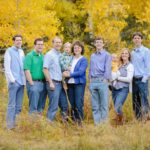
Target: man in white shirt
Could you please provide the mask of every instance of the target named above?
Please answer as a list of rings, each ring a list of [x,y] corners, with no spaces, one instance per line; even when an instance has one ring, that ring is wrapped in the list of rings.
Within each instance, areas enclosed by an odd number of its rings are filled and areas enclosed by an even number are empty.
[[[14,45],[6,50],[4,57],[4,63],[5,73],[8,85],[9,98],[8,100],[7,115],[6,120],[8,129],[12,129],[15,127],[15,123],[16,115],[17,115],[21,112],[22,106],[23,96],[24,92],[25,78],[23,67],[24,52],[23,51],[21,48],[22,44],[22,36],[20,35],[15,35],[13,38]]]

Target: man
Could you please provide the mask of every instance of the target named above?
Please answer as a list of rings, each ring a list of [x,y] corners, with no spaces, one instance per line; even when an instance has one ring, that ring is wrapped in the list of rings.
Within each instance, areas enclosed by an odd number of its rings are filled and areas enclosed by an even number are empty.
[[[97,37],[94,42],[94,43],[96,47],[96,52],[91,55],[90,62],[90,67],[89,74],[90,84],[89,86],[91,94],[92,108],[93,116],[95,125],[97,125],[107,120],[108,114],[108,80],[111,79],[111,57],[109,53],[103,48],[104,46],[104,41],[101,37]]]
[[[150,77],[149,75],[148,82],[148,101],[150,105]],[[150,66],[149,65],[149,67],[150,67]],[[149,109],[150,109],[150,108],[149,107]]]
[[[61,107],[60,105],[61,110],[63,110],[63,108],[67,108],[65,110],[67,111],[68,105],[66,97],[64,90],[62,90],[62,75],[61,68],[59,63],[60,53],[61,55],[60,50],[62,46],[62,41],[60,37],[55,37],[52,42],[53,46],[53,48],[45,55],[44,60],[43,70],[47,81],[46,86],[48,94],[49,100],[49,106],[47,114],[47,118],[48,118],[50,122],[54,120],[56,113],[58,109],[58,103],[60,102]],[[67,112],[62,112],[62,116],[67,113]],[[65,115],[64,117],[66,117]]]
[[[8,100],[7,115],[6,120],[8,129],[12,129],[15,128],[15,122],[16,116],[17,114],[18,116],[22,109],[23,96],[24,92],[25,78],[23,69],[23,65],[24,53],[22,49],[21,50],[22,42],[22,36],[20,35],[15,35],[13,38],[14,46],[11,47],[6,50],[4,57],[4,63],[5,73],[8,84],[9,99]]]
[[[46,99],[46,93],[47,95],[46,88],[46,83],[45,78],[43,72],[43,61],[44,57],[42,53],[44,45],[43,39],[41,38],[36,38],[34,42],[34,50],[33,50],[26,55],[24,63],[24,68],[27,81],[27,92],[29,100],[29,113],[37,113],[41,114],[44,108]]]
[[[132,62],[134,66],[134,70],[133,85],[132,100],[133,98],[133,109],[135,113],[136,118],[138,119],[142,119],[147,120],[148,118],[149,105],[148,100],[148,79],[150,72],[150,63],[149,61],[150,57],[150,53],[149,49],[143,46],[142,43],[143,36],[142,35],[140,32],[135,32],[133,35],[133,42],[135,46],[135,47],[131,54],[132,56]]]

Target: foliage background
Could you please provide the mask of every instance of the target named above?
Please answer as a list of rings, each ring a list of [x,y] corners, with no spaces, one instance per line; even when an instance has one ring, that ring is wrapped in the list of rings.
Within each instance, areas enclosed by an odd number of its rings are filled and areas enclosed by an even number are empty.
[[[88,58],[93,49],[93,38],[96,36],[101,36],[105,38],[106,44],[106,48],[111,52],[119,52],[122,47],[127,47],[132,48],[131,36],[133,32],[138,31],[142,32],[145,38],[143,43],[150,47],[150,41],[149,43],[150,35],[150,1],[148,0],[140,1],[142,0],[136,0],[136,2],[129,0],[63,0],[1,0],[0,3],[0,57],[1,64],[3,60],[3,55],[7,47],[12,46],[12,36],[15,34],[22,34],[24,38],[24,47],[25,53],[32,49],[34,39],[38,37],[43,37],[45,41],[45,53],[51,46],[51,41],[53,37],[57,35],[61,36],[64,40],[64,42],[68,41],[72,42],[77,39],[83,41],[86,46],[86,55]]]
[[[26,53],[32,49],[34,39],[38,37],[43,37],[45,41],[45,47],[44,52],[47,52],[51,47],[51,41],[54,36],[58,35],[62,37],[65,43],[66,41],[72,42],[77,39],[81,40],[85,44],[86,50],[86,57],[89,58],[94,49],[93,44],[93,38],[96,36],[100,36],[104,37],[108,51],[112,53],[119,53],[122,47],[133,48],[131,36],[134,31],[141,31],[144,35],[144,44],[148,47],[150,47],[150,0],[143,0],[145,1],[137,0],[136,1],[130,0],[0,0],[0,63],[1,61],[0,72],[2,69],[3,56],[7,47],[12,46],[12,36],[15,34],[23,34],[23,48]],[[114,111],[110,93],[109,120],[106,124],[96,127],[93,124],[89,91],[87,86],[85,97],[85,104],[84,108],[85,114],[85,120],[82,128],[75,125],[73,125],[70,121],[69,126],[65,126],[61,121],[59,111],[56,118],[56,122],[52,125],[49,124],[46,119],[47,103],[43,116],[28,116],[28,99],[26,93],[24,99],[22,115],[16,119],[18,125],[15,131],[7,131],[5,121],[8,95],[6,83],[3,73],[1,71],[0,76],[0,149],[5,150],[25,150],[46,149],[81,150],[98,150],[102,149],[107,150],[150,150],[150,122],[137,122],[134,118],[132,108],[131,95],[129,95],[124,107],[124,112],[126,119],[125,125],[121,126],[115,126],[112,120],[114,116]]]

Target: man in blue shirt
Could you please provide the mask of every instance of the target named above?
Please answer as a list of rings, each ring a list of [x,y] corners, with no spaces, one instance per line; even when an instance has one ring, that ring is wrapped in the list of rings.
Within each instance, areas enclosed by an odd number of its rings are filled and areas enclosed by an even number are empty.
[[[5,73],[8,85],[9,98],[8,100],[7,115],[6,119],[7,123],[7,127],[8,129],[12,129],[15,127],[15,123],[16,115],[17,115],[21,112],[22,108],[23,94],[24,93],[25,77],[23,67],[24,52],[23,51],[21,48],[22,44],[22,36],[20,35],[15,35],[13,38],[14,46],[11,47],[6,50],[4,58],[4,63]]]
[[[94,121],[95,125],[96,125],[103,122],[107,120],[108,116],[108,80],[111,79],[111,55],[103,48],[104,46],[104,42],[102,38],[99,37],[95,39],[96,52],[91,55],[90,62],[89,78],[90,80],[90,88],[92,105],[92,109]]]
[[[150,53],[149,49],[143,46],[142,43],[143,36],[142,35],[140,32],[135,32],[133,35],[133,40],[135,47],[132,52],[131,54],[132,56],[132,61],[134,68],[133,86],[133,91],[132,95],[133,101],[133,109],[135,113],[136,118],[138,119],[142,119],[147,120],[148,118],[149,107],[148,96],[148,78],[150,74],[150,60],[149,62],[150,57]]]
[[[68,105],[65,93],[63,89],[62,88],[62,75],[61,68],[59,62],[60,54],[61,56],[60,50],[62,46],[62,39],[59,37],[55,37],[52,42],[53,46],[53,48],[48,52],[46,54],[44,58],[43,68],[44,74],[47,82],[46,85],[47,90],[49,99],[50,100],[49,105],[48,111],[47,114],[47,118],[48,118],[50,122],[54,120],[56,113],[58,109],[58,108],[59,100],[61,104],[60,108],[62,109],[62,108],[64,104],[67,108],[68,106]],[[62,118],[64,113],[65,112],[62,112]]]

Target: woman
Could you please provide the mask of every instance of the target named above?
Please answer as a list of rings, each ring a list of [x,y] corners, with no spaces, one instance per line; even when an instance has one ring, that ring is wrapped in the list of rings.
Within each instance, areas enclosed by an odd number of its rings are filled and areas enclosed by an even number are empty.
[[[123,122],[123,116],[122,107],[126,99],[129,92],[129,88],[132,81],[134,70],[134,68],[132,64],[130,63],[131,59],[131,55],[128,49],[126,48],[125,47],[122,51],[120,58],[120,65],[118,70],[117,75],[115,79],[115,84],[113,84],[112,92],[112,96],[114,104],[116,114],[116,118],[117,124],[122,124]]]
[[[83,56],[84,52],[84,47],[80,41],[77,41],[73,43],[72,47],[73,59],[71,64],[71,68],[70,72],[68,71],[64,71],[63,74],[64,77],[68,77],[69,79],[67,84],[68,88],[67,92],[68,94],[68,98],[70,102],[71,106],[71,114],[73,121],[77,122],[80,126],[84,116],[83,113],[84,100],[84,96],[86,81],[86,68],[87,70],[88,63],[87,59]]]

